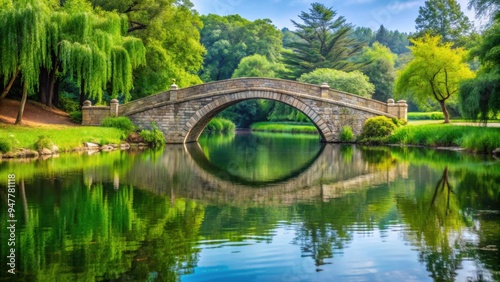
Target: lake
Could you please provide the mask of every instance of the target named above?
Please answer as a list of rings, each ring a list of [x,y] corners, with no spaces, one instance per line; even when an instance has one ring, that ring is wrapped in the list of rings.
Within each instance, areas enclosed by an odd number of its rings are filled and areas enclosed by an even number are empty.
[[[354,145],[320,144],[318,136],[259,133],[243,133],[229,136],[202,136],[198,143],[183,145],[168,145],[161,151],[120,151],[89,154],[65,154],[58,157],[34,161],[12,160],[0,162],[1,212],[2,231],[0,240],[2,263],[1,281],[341,281],[500,281],[500,161],[489,156],[478,156],[461,152],[399,147],[366,147]],[[13,235],[15,243],[15,274],[9,273],[10,241]],[[16,180],[15,192],[8,193],[9,174]],[[14,209],[8,212],[9,194],[15,199]],[[12,222],[16,225],[13,234],[8,228]]]

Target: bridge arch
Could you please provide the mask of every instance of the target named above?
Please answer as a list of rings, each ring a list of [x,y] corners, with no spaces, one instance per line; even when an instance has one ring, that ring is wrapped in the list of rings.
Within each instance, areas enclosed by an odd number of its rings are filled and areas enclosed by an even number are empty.
[[[193,114],[191,118],[185,124],[182,131],[187,133],[183,143],[196,142],[210,120],[226,108],[246,100],[257,99],[268,99],[286,104],[300,111],[310,119],[316,127],[320,135],[322,141],[326,141],[328,137],[333,136],[333,132],[329,129],[325,120],[309,106],[297,98],[290,95],[282,94],[277,92],[267,91],[251,90],[249,91],[243,91],[227,95],[211,102],[207,104]]]
[[[183,143],[196,141],[206,125],[217,113],[230,106],[242,101],[252,99],[266,99],[278,101],[294,107],[310,118],[317,128],[323,142],[339,142],[341,128],[349,125],[355,135],[360,134],[365,120],[371,117],[383,115],[392,118],[406,119],[407,111],[407,103],[403,100],[396,102],[391,98],[385,103],[332,89],[326,84],[320,86],[287,80],[263,78],[240,78],[214,82],[178,89],[176,85],[172,85],[169,91],[146,97],[121,105],[116,100],[112,100],[110,106],[92,106],[90,101],[86,101],[82,108],[82,125],[99,125],[106,116],[128,116],[138,127],[149,128],[154,121],[164,134],[168,143]]]

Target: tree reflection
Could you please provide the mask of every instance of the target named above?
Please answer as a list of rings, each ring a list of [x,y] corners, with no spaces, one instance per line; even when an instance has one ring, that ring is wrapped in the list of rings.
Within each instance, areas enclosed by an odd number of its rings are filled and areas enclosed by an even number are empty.
[[[397,204],[398,208],[403,215],[406,223],[410,225],[412,231],[406,234],[409,238],[420,250],[419,256],[421,261],[426,264],[427,269],[435,281],[453,281],[456,275],[456,271],[461,267],[462,259],[465,254],[462,249],[456,247],[464,242],[462,229],[469,223],[460,211],[459,204],[450,182],[448,167],[445,167],[443,172],[437,183],[432,190],[430,185],[425,185],[421,190],[415,192],[420,194],[420,199],[416,201],[412,198],[398,198]]]

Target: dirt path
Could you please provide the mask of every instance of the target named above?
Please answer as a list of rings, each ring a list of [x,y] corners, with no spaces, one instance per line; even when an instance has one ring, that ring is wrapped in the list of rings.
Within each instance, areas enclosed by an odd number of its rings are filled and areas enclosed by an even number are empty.
[[[32,126],[62,125],[71,126],[78,126],[78,124],[73,123],[70,119],[68,114],[58,109],[51,108],[29,101],[26,104],[23,117],[23,125]],[[19,101],[8,99],[0,100],[0,123],[13,124],[16,119],[19,106]]]

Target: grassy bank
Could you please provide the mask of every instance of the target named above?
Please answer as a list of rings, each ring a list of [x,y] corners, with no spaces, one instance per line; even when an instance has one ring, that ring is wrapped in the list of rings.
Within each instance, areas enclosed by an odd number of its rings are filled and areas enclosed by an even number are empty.
[[[490,153],[495,149],[500,147],[500,128],[496,128],[472,126],[463,126],[448,124],[430,124],[428,125],[410,125],[397,128],[392,135],[388,137],[385,143],[412,145],[420,145],[436,147],[437,146],[456,146],[476,152],[485,153]]]
[[[28,127],[0,124],[0,143],[4,144],[9,143],[12,150],[23,148],[30,149],[36,149],[36,144],[42,135],[47,138],[54,144],[59,147],[60,151],[66,151],[81,147],[84,142],[93,142],[101,145],[106,144],[120,144],[123,137],[123,133],[120,129],[101,127],[82,126],[72,127],[59,126],[43,127]]]
[[[317,129],[313,124],[307,123],[295,123],[273,122],[259,122],[251,124],[250,128],[253,131],[271,132],[294,133],[306,133],[310,134],[317,133]]]

